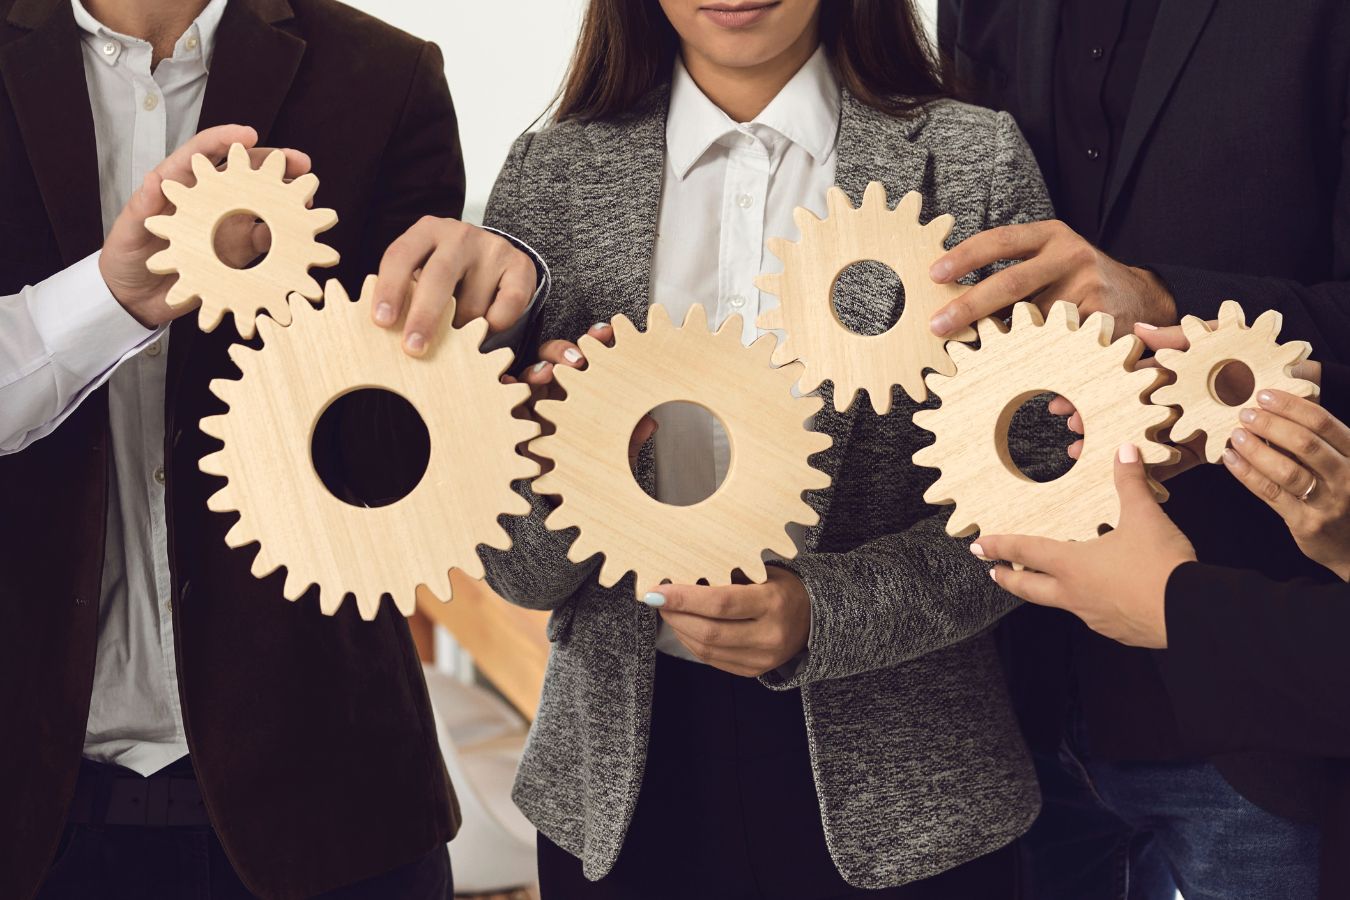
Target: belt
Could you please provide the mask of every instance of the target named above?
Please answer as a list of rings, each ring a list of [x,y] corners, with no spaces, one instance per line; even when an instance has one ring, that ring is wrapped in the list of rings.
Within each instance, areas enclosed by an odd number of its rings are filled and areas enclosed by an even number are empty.
[[[202,826],[211,824],[190,763],[185,758],[151,775],[146,777],[123,767],[82,760],[74,797],[67,821],[71,824],[91,825],[168,827],[173,826]]]

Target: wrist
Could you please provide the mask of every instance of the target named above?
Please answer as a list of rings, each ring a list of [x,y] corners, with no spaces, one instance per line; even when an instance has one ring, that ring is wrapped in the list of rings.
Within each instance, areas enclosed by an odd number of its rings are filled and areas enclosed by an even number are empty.
[[[1154,272],[1148,268],[1131,267],[1136,276],[1142,282],[1146,321],[1150,324],[1162,326],[1173,325],[1178,322],[1178,311],[1175,299],[1165,282]]]

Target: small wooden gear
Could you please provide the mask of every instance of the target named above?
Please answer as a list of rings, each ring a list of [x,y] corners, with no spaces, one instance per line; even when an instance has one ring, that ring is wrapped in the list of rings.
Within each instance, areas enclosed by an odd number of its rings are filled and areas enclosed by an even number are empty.
[[[772,238],[766,246],[783,261],[783,272],[759,276],[757,287],[779,297],[780,306],[763,314],[757,322],[762,329],[786,329],[787,338],[773,356],[778,365],[798,358],[806,365],[800,389],[809,393],[827,379],[833,382],[835,407],[841,412],[849,407],[859,390],[866,390],[876,413],[883,416],[891,409],[893,387],[899,384],[916,403],[927,398],[923,377],[928,368],[949,376],[956,370],[946,348],[947,340],[972,341],[976,335],[970,327],[949,338],[939,338],[929,329],[932,315],[967,289],[961,285],[933,283],[928,269],[945,251],[944,243],[955,221],[951,215],[942,215],[921,226],[918,220],[923,201],[919,192],[908,192],[894,209],[889,209],[885,187],[877,181],[867,185],[860,207],[854,208],[844,190],[834,186],[827,194],[828,217],[822,221],[805,208],[797,208],[793,216],[802,236],[798,243]],[[900,279],[906,296],[900,318],[888,331],[874,336],[855,333],[841,322],[831,300],[836,280],[849,265],[871,259],[890,267]]]
[[[1181,415],[1171,430],[1171,440],[1184,443],[1203,431],[1205,460],[1217,464],[1233,431],[1240,426],[1239,411],[1251,403],[1251,395],[1235,406],[1227,404],[1219,395],[1216,385],[1221,370],[1231,362],[1246,365],[1254,376],[1253,395],[1257,389],[1276,389],[1301,397],[1318,397],[1318,385],[1292,375],[1293,366],[1309,357],[1312,348],[1303,340],[1281,344],[1277,341],[1283,318],[1277,310],[1266,310],[1248,328],[1243,308],[1232,299],[1221,304],[1217,325],[1214,329],[1196,316],[1183,317],[1181,326],[1191,345],[1187,351],[1164,349],[1155,353],[1158,363],[1175,374],[1176,382],[1157,389],[1152,402],[1180,407]]]
[[[812,455],[830,447],[830,437],[806,429],[805,423],[822,405],[820,398],[793,396],[800,365],[773,368],[770,358],[775,339],[765,334],[748,347],[741,344],[741,319],[733,315],[711,334],[703,308],[695,304],[677,329],[660,305],[651,307],[647,332],[639,332],[627,317],[615,317],[613,348],[585,335],[579,341],[588,363],[585,369],[556,366],[555,375],[567,398],[537,402],[537,414],[556,425],[556,432],[534,440],[530,448],[556,465],[534,482],[534,491],[563,498],[545,522],[550,529],[580,528],[568,556],[575,563],[603,553],[598,583],[609,588],[633,570],[638,596],[662,582],[729,584],[736,569],[756,583],[767,577],[762,555],[766,549],[783,557],[796,555],[786,524],[814,525],[819,518],[803,498],[803,491],[827,488],[831,479],[808,463]],[[725,425],[732,448],[730,467],[722,486],[710,497],[689,507],[662,504],[645,493],[631,473],[628,450],[631,433],[641,417],[662,404],[679,401],[697,404],[715,413]]]
[[[172,214],[147,218],[145,228],[170,244],[147,260],[147,268],[155,274],[179,274],[165,301],[170,306],[182,306],[200,298],[199,327],[206,332],[214,330],[226,312],[232,313],[237,332],[246,340],[255,334],[255,317],[260,309],[284,326],[292,320],[287,298],[294,292],[316,302],[323,293],[318,282],[307,273],[310,268],[334,266],[340,259],[337,251],[314,238],[338,222],[333,209],[308,209],[320,182],[311,172],[286,183],[284,154],[278,150],[268,155],[258,169],[253,169],[248,152],[240,143],[230,147],[226,166],[218,171],[204,155],[195,154],[190,162],[197,182],[191,187],[165,180],[163,194],[176,206]],[[219,259],[214,246],[215,233],[224,220],[238,214],[253,215],[268,224],[272,243],[265,257],[251,268],[237,269]]]
[[[251,572],[258,578],[286,566],[284,597],[295,601],[313,584],[319,585],[321,611],[332,615],[351,592],[364,619],[375,618],[382,594],[389,593],[402,614],[411,616],[418,584],[447,599],[452,592],[448,571],[453,567],[478,580],[485,577],[476,549],[480,543],[506,550],[512,542],[496,519],[501,514],[526,515],[530,505],[510,487],[513,481],[535,476],[539,466],[516,452],[517,445],[539,434],[538,423],[511,415],[529,397],[529,386],[498,381],[513,357],[510,350],[478,351],[489,326],[481,317],[458,329],[446,327],[424,357],[415,360],[401,349],[401,330],[375,328],[370,324],[375,278],[371,275],[354,303],[336,280],[328,281],[322,310],[295,294],[289,301],[295,324],[287,328],[268,318],[258,319],[263,348],[232,345],[229,353],[243,374],[240,380],[216,379],[209,387],[230,406],[227,413],[201,419],[202,431],[225,442],[223,448],[201,459],[200,470],[229,480],[207,503],[211,510],[241,514],[225,539],[230,548],[260,542]],[[432,441],[426,472],[411,493],[387,506],[363,508],[347,504],[328,491],[311,464],[311,438],[319,418],[335,399],[362,388],[381,388],[407,399],[422,417]]]
[[[957,538],[977,532],[1027,534],[1062,540],[1086,540],[1097,536],[1102,525],[1116,526],[1120,504],[1114,483],[1114,458],[1121,443],[1135,443],[1146,465],[1175,462],[1180,452],[1156,440],[1156,433],[1172,421],[1172,410],[1148,404],[1147,395],[1166,376],[1156,368],[1133,370],[1144,346],[1134,335],[1112,342],[1113,318],[1096,312],[1080,327],[1077,308],[1069,302],[1054,303],[1045,319],[1034,305],[1025,302],[1014,305],[1011,330],[993,318],[979,321],[980,349],[953,343],[955,375],[930,374],[927,385],[943,400],[940,408],[916,412],[913,422],[936,435],[935,443],[914,453],[915,464],[941,469],[941,475],[923,496],[931,504],[956,504],[946,530]],[[1066,474],[1050,482],[1036,483],[1019,470],[1008,451],[1008,429],[1014,413],[1028,400],[1046,392],[1058,393],[1074,403],[1086,427],[1082,455]],[[1153,481],[1154,492],[1165,499],[1165,489]]]

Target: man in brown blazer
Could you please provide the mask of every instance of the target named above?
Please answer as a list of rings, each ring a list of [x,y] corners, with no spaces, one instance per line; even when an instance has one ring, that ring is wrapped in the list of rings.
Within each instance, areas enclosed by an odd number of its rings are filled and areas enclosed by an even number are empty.
[[[185,150],[158,163],[186,137],[217,159],[232,140],[286,148],[291,177],[311,167],[323,177],[316,204],[337,210],[341,223],[320,238],[342,254],[334,275],[354,293],[364,275],[379,271],[384,302],[371,327],[402,327],[408,353],[423,353],[453,290],[459,294],[458,320],[485,313],[498,331],[512,324],[546,287],[538,260],[497,235],[441,218],[460,215],[465,187],[455,116],[438,48],[329,0],[0,0],[0,723],[0,897],[447,897],[451,892],[447,844],[459,816],[441,757],[421,670],[405,621],[386,604],[374,622],[362,622],[350,602],[333,617],[321,616],[314,594],[284,602],[281,571],[259,581],[249,574],[252,552],[227,550],[223,537],[233,518],[206,510],[222,480],[200,473],[197,460],[220,445],[197,429],[197,420],[224,408],[207,389],[212,378],[237,376],[228,358],[230,323],[205,334],[162,303],[169,281],[146,273],[143,261],[156,247],[141,221],[164,207],[160,178],[190,178]],[[382,410],[355,408],[316,441],[316,466],[336,476],[353,500],[374,502],[406,489],[419,447],[398,439],[402,422],[361,419]],[[415,270],[422,272],[406,316],[400,308]]]

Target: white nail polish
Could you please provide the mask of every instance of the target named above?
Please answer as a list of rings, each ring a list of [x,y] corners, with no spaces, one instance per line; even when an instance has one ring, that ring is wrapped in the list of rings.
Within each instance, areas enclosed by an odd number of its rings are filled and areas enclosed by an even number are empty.
[[[566,360],[570,362],[575,363],[582,361],[584,358],[582,354],[575,348],[568,348],[563,355]]]
[[[980,543],[973,543],[968,547],[971,553],[978,557],[982,557],[985,555]]]
[[[597,322],[591,326],[591,331],[599,330],[608,326],[608,322]]]
[[[1149,323],[1143,322],[1137,322],[1137,326],[1146,330],[1153,331],[1158,330],[1158,326]]]
[[[536,373],[541,373],[545,368],[548,364],[547,361],[540,361],[532,367],[532,372]]]

